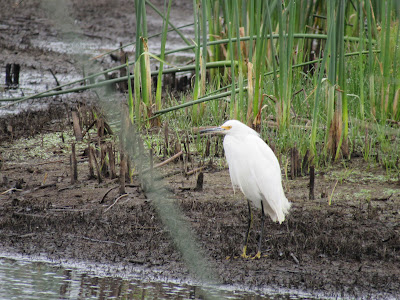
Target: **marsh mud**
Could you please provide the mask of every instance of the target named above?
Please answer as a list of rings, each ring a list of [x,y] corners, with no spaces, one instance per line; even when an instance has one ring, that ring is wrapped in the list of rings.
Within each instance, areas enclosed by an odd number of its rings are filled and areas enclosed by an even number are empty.
[[[223,159],[216,160],[204,170],[203,189],[195,190],[197,176],[183,176],[181,162],[168,164],[158,170],[159,175],[164,175],[163,183],[173,194],[174,200],[190,226],[193,235],[216,270],[218,279],[225,284],[238,284],[255,288],[270,287],[306,290],[322,295],[335,297],[394,298],[400,294],[400,185],[398,176],[388,173],[380,167],[365,163],[360,156],[315,172],[315,200],[309,200],[309,175],[290,180],[284,176],[284,186],[287,197],[293,204],[290,214],[282,226],[267,220],[262,259],[239,259],[247,223],[247,203],[240,193],[233,194],[228,171]],[[2,251],[31,255],[44,255],[54,260],[67,258],[87,261],[91,263],[119,263],[131,266],[142,266],[149,270],[156,270],[171,278],[189,278],[190,274],[149,197],[144,193],[136,179],[126,189],[127,195],[118,200],[118,179],[104,179],[101,183],[88,177],[88,160],[82,144],[78,151],[78,180],[72,185],[70,164],[71,144],[74,140],[69,108],[63,108],[65,97],[81,103],[95,100],[97,96],[89,92],[55,99],[63,104],[32,111],[26,109],[16,117],[2,117],[0,165],[0,246]],[[39,46],[35,41],[57,40],[57,33],[43,10],[38,9],[39,1],[22,1],[14,8],[15,1],[6,1],[8,5],[2,4],[0,34],[1,64],[20,63],[22,73],[43,73],[50,69],[58,76],[80,73],[69,54]],[[72,1],[71,8],[86,37],[99,44],[108,41],[110,45],[128,41],[133,33],[126,25],[134,26],[133,12],[123,8],[133,5],[130,1],[86,1],[84,6],[78,1]],[[260,220],[257,211],[249,244],[249,252],[255,254]],[[181,0],[184,10],[190,14],[192,10]]]

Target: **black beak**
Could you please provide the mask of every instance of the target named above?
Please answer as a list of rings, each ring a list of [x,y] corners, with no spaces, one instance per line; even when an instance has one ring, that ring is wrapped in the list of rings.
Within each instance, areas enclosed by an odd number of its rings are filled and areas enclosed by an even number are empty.
[[[200,130],[199,133],[202,134],[224,134],[226,133],[226,129],[221,127],[211,127],[213,128],[208,128]]]

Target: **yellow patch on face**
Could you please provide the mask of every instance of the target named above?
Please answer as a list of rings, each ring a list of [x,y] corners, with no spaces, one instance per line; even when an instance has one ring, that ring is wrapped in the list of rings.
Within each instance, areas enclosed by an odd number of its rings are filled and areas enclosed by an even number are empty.
[[[220,127],[226,130],[229,130],[233,127],[231,126],[222,126]]]

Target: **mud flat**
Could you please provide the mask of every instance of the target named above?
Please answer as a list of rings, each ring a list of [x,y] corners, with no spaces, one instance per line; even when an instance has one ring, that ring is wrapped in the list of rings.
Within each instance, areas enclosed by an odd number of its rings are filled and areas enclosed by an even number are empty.
[[[322,292],[326,295],[338,296],[345,295],[360,297],[396,296],[400,290],[399,248],[400,244],[399,233],[400,191],[397,179],[387,177],[380,168],[368,168],[360,158],[349,161],[346,170],[338,166],[316,174],[316,200],[308,200],[308,176],[285,181],[287,196],[294,204],[287,221],[280,226],[270,221],[266,223],[266,238],[263,249],[265,256],[258,260],[238,258],[246,229],[247,211],[246,202],[240,194],[233,195],[227,167],[208,167],[204,172],[204,182],[202,191],[194,191],[196,176],[187,178],[177,172],[182,168],[180,163],[167,165],[158,172],[167,176],[163,183],[170,190],[198,242],[218,274],[220,281],[226,284],[239,284],[254,287],[272,286]],[[189,272],[163,224],[152,202],[135,182],[126,188],[127,196],[115,203],[118,196],[118,181],[105,178],[101,184],[95,179],[88,179],[88,160],[83,151],[79,151],[78,168],[78,181],[71,186],[70,149],[74,138],[71,125],[64,120],[54,121],[54,132],[43,131],[28,139],[15,137],[13,142],[4,138],[1,146],[2,164],[1,168],[0,223],[0,246],[2,250],[27,255],[44,255],[54,260],[68,258],[97,263],[117,263],[157,270],[172,278],[189,278]],[[254,252],[258,234],[253,230],[250,239],[250,252]],[[338,179],[331,206],[327,199]],[[254,228],[259,227],[259,217],[256,213]],[[25,124],[33,124],[27,118]]]

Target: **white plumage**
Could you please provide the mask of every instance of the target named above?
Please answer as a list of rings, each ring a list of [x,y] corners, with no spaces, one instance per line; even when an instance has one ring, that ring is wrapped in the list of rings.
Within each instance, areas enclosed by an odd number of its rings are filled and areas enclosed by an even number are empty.
[[[254,258],[261,258],[261,247],[263,236],[264,216],[268,214],[272,220],[281,223],[285,220],[285,216],[288,212],[291,205],[285,196],[282,185],[281,172],[278,160],[269,146],[260,138],[258,133],[244,124],[236,120],[229,120],[221,126],[207,129],[199,131],[202,133],[217,133],[226,135],[223,143],[226,157],[229,167],[229,171],[233,187],[238,187],[252,204],[259,209],[263,208],[261,219],[261,227],[258,247],[258,251]],[[242,257],[247,258],[247,246],[252,220],[251,208],[249,203],[249,214],[248,225],[243,250]]]
[[[282,185],[280,165],[275,155],[269,146],[260,138],[258,133],[244,124],[236,120],[231,120],[224,123],[221,128],[231,128],[226,131],[226,135],[223,142],[226,158],[228,163],[231,180],[234,187],[237,186],[249,200],[251,200],[255,207],[261,209],[261,201],[263,202],[264,214],[270,216],[273,221],[283,222],[290,208],[290,204],[285,196]]]

